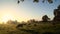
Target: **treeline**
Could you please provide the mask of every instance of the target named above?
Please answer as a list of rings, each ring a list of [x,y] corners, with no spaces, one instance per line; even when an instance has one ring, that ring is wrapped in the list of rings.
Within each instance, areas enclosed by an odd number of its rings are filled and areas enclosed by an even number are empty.
[[[35,23],[42,22],[60,22],[60,5],[56,8],[58,9],[54,9],[54,14],[53,12],[54,16],[53,20],[52,20],[46,15],[45,14],[42,18],[42,21],[38,21],[34,19],[31,19],[26,22],[22,21],[21,23]],[[21,22],[16,21],[18,20],[14,21],[10,20],[8,21],[7,22],[7,23],[11,23],[16,24],[14,23],[19,23]]]

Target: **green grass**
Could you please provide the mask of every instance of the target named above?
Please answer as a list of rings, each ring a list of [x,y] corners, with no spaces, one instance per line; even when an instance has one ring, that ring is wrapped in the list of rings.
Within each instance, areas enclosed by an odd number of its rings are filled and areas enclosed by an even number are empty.
[[[60,24],[56,24],[54,25],[51,23],[31,23],[30,25],[26,24],[27,25],[23,25],[23,27],[16,28],[17,24],[0,24],[0,34],[60,34]]]

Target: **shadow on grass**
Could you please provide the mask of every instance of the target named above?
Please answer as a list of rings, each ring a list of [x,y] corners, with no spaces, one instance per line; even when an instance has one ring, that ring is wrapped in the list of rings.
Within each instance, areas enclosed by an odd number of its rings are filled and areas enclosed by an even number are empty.
[[[22,29],[20,30],[26,32],[33,34],[38,34],[40,33],[34,30],[30,30]]]
[[[55,33],[49,32],[45,32],[42,34],[53,34]]]

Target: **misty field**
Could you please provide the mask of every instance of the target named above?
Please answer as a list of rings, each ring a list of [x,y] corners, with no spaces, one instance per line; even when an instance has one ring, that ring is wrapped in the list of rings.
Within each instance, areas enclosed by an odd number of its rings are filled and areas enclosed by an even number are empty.
[[[46,23],[48,22],[44,23],[43,22],[41,23],[28,23],[21,25],[23,26],[17,27],[18,24],[0,24],[0,34],[60,34],[60,24],[55,24],[55,25],[51,23]]]

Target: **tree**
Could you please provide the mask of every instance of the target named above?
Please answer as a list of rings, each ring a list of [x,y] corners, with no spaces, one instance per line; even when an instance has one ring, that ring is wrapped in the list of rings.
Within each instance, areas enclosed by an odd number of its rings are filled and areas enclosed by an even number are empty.
[[[26,22],[30,23],[35,23],[36,22],[35,19],[31,19]]]
[[[18,24],[19,22],[17,20],[13,21],[14,20],[9,20],[8,19],[7,24]]]
[[[47,17],[49,16],[45,15],[42,17],[43,22],[46,22],[50,20],[51,19]]]
[[[53,0],[46,0],[42,0],[43,3],[46,1],[50,2],[48,3],[53,3]],[[33,2],[37,2],[37,3],[41,0],[33,0]],[[26,0],[19,0],[18,1],[18,5],[20,2],[21,1],[22,1],[22,2]]]
[[[60,4],[57,9],[54,9],[54,17],[53,21],[59,21],[60,23]]]

